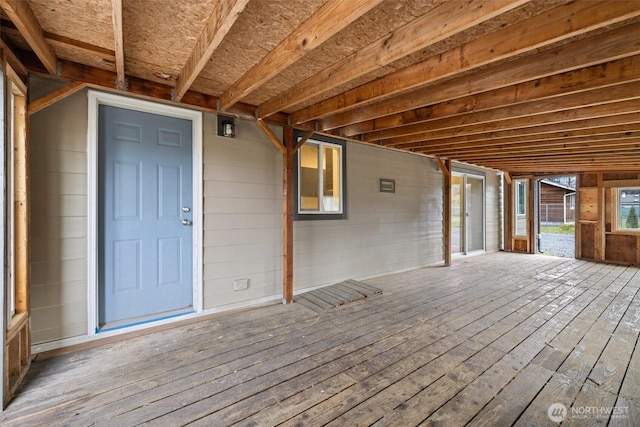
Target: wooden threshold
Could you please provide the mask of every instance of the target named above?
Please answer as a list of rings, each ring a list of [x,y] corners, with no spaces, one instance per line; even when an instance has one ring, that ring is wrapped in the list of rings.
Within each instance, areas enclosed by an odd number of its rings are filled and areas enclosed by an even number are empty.
[[[294,301],[318,313],[356,301],[362,300],[375,295],[381,294],[382,290],[367,284],[367,283],[354,280],[348,280],[339,283],[299,294],[294,299]]]
[[[566,408],[564,424],[640,425],[640,327],[640,268],[537,255],[497,253],[458,260],[447,268],[437,267],[366,280],[384,293],[318,313],[299,304],[273,305],[228,315],[34,363],[15,399],[0,417],[2,426],[69,425],[258,425],[262,426],[379,425],[553,425],[547,414],[551,404],[562,404]]]

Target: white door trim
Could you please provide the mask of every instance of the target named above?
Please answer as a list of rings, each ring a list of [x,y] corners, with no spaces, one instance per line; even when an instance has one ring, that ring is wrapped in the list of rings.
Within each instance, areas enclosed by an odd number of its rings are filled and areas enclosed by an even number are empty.
[[[95,336],[98,332],[98,196],[98,115],[99,105],[106,105],[189,120],[192,122],[193,166],[193,251],[193,308],[199,314],[203,308],[203,296],[202,275],[203,267],[202,256],[203,250],[202,233],[202,158],[203,124],[202,113],[197,111],[93,90],[88,90],[88,140],[87,153],[88,231],[88,256],[87,299],[88,303],[87,312],[87,331],[89,336]],[[123,328],[114,331],[102,332],[100,336],[105,336],[141,329],[170,321],[166,319]]]

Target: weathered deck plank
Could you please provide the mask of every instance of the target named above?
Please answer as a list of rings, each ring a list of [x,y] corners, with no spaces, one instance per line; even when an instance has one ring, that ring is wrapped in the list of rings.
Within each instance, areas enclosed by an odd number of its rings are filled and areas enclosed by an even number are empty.
[[[570,411],[562,425],[590,425],[609,421],[611,425],[636,425],[640,419],[640,269],[549,257],[501,253],[463,259],[446,268],[428,268],[359,282],[345,281],[338,286],[312,291],[319,304],[306,300],[290,306],[274,305],[224,316],[34,363],[25,385],[0,418],[0,424],[8,426],[119,425],[304,425],[519,425],[526,426],[551,424],[546,412],[551,403],[563,403]],[[572,417],[571,409],[615,406],[627,412],[621,418]],[[363,298],[378,289],[384,291],[375,298]],[[362,296],[361,300],[346,304],[340,302]]]

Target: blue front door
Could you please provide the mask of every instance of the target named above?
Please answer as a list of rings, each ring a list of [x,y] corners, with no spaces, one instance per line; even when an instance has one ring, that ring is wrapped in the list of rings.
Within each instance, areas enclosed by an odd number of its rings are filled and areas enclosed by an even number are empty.
[[[120,326],[163,317],[190,310],[193,303],[192,222],[192,121],[102,105],[99,108],[99,191],[98,306],[100,327]]]

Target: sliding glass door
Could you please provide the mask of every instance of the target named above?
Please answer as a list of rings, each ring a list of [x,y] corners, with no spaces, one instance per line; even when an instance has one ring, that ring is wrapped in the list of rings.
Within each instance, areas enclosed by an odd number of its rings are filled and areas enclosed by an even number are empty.
[[[451,200],[451,248],[452,254],[465,254],[475,251],[481,251],[485,249],[485,181],[483,176],[464,173],[454,173],[452,177]]]

